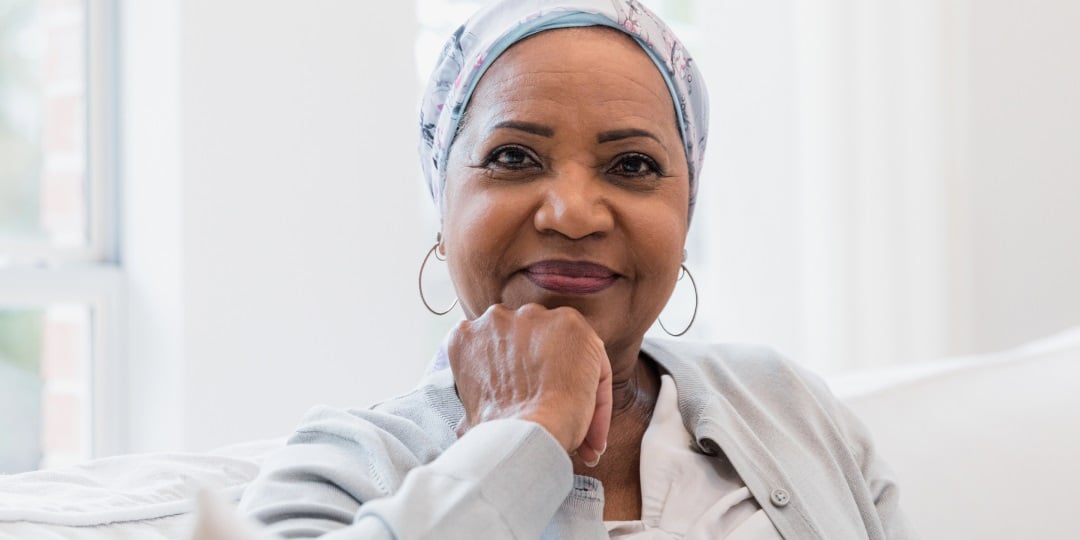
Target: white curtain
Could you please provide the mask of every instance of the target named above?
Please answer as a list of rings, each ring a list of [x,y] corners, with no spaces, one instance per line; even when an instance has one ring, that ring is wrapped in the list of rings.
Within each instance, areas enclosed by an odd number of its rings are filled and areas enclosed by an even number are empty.
[[[934,0],[801,0],[781,2],[724,1],[698,2],[694,53],[708,79],[713,108],[710,146],[692,250],[702,294],[702,316],[696,334],[700,338],[764,342],[821,371],[849,370],[935,358],[950,352],[962,341],[963,293],[952,282],[965,272],[954,266],[965,259],[949,255],[964,233],[949,223],[963,221],[958,187],[961,112],[952,107],[956,90],[962,82],[962,58],[949,52],[962,31],[947,3]]]

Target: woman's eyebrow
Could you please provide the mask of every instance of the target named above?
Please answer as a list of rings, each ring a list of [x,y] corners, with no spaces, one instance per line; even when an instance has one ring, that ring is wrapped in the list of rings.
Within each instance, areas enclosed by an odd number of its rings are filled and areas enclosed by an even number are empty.
[[[536,135],[549,138],[554,136],[554,129],[543,125],[530,122],[520,121],[511,121],[498,122],[493,126],[492,131],[503,128],[519,130]]]
[[[620,129],[602,132],[597,135],[597,142],[602,144],[628,138],[639,137],[645,137],[653,139],[659,143],[663,144],[657,136],[646,130],[635,128]]]

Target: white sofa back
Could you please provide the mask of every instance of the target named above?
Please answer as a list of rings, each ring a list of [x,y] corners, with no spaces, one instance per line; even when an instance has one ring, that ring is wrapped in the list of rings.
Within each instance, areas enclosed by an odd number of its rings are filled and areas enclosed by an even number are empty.
[[[1080,526],[1071,516],[1080,506],[1080,328],[1000,354],[953,360],[875,375],[874,388],[857,389],[856,380],[837,381],[834,388],[870,428],[880,451],[889,462],[900,481],[902,505],[925,539],[1021,539],[1080,538]]]

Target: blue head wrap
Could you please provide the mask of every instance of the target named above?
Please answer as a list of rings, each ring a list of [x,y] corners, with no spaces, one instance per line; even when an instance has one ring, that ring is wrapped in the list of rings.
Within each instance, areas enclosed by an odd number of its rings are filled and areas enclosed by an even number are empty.
[[[549,29],[590,26],[606,26],[626,33],[640,45],[653,61],[664,79],[672,98],[689,169],[690,192],[689,211],[692,216],[708,129],[708,99],[703,80],[687,52],[667,25],[636,0],[501,0],[490,4],[472,17],[453,34],[446,44],[432,74],[422,102],[420,114],[421,139],[419,146],[421,165],[433,199],[441,215],[444,207],[446,165],[451,145],[470,97],[484,73],[497,57],[515,43],[529,36]]]

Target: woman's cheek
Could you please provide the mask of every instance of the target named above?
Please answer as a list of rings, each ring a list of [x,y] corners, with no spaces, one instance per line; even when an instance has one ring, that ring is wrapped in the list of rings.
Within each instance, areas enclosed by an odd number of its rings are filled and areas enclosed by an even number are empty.
[[[505,212],[491,198],[479,193],[465,195],[465,205],[456,206],[446,222],[451,275],[459,296],[470,319],[483,313],[488,306],[500,301],[502,272],[502,262],[511,247],[506,235],[508,228]]]

